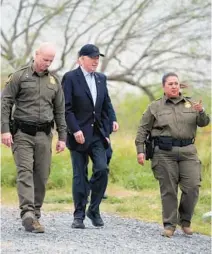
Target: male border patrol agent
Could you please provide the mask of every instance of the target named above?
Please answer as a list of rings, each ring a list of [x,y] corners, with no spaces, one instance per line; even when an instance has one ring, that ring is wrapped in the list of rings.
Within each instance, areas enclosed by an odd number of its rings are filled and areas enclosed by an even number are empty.
[[[164,92],[164,96],[160,99],[152,102],[144,113],[142,117],[135,142],[137,150],[137,159],[139,164],[144,165],[145,155],[144,144],[148,133],[151,133],[154,152],[152,157],[149,152],[147,154],[151,157],[152,168],[155,178],[159,181],[163,213],[162,212],[164,229],[162,236],[171,237],[174,233],[177,224],[179,224],[185,234],[192,235],[192,230],[190,225],[195,206],[197,202],[199,193],[199,189],[201,178],[201,166],[194,143],[197,126],[202,127],[208,125],[210,120],[203,107],[201,101],[197,103],[192,101],[180,94],[180,85],[178,77],[175,73],[169,73],[163,76],[162,80]],[[178,193],[178,183],[182,192],[178,209],[177,191]]]
[[[50,171],[52,138],[51,128],[53,127],[53,121],[55,121],[58,133],[58,141],[56,145],[56,151],[59,152],[63,151],[65,147],[66,131],[64,101],[64,96],[60,82],[47,70],[55,57],[56,51],[53,45],[49,43],[43,43],[36,52],[33,63],[18,70],[10,77],[2,94],[2,106],[1,110],[2,116],[1,124],[2,142],[9,147],[12,147],[13,154],[17,169],[17,186],[19,199],[19,203],[21,211],[22,224],[26,231],[37,233],[44,233],[44,227],[38,222],[41,215],[40,210],[44,200],[45,192],[45,188]],[[14,121],[10,129],[10,116],[13,105],[16,105],[13,114]]]

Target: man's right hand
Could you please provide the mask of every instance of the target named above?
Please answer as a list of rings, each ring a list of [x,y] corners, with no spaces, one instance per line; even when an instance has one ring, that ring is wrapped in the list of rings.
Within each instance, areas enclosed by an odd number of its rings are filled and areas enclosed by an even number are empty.
[[[9,132],[1,134],[1,139],[3,144],[9,147],[11,147],[12,142],[13,144],[13,139],[11,134],[12,133]]]
[[[143,166],[144,164],[145,158],[145,154],[144,153],[140,153],[138,154],[137,155],[137,160],[139,164]]]
[[[73,134],[77,143],[82,144],[85,142],[85,139],[82,131],[80,131],[82,130],[78,131]]]

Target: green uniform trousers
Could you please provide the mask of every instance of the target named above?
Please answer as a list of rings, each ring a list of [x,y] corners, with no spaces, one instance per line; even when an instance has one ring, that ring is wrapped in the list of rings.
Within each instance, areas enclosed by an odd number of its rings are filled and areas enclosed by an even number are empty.
[[[176,227],[177,224],[185,226],[190,226],[191,220],[194,210],[196,204],[198,199],[199,193],[199,188],[201,180],[201,165],[200,161],[197,156],[197,151],[195,145],[192,144],[187,146],[181,147],[173,147],[171,151],[160,150],[158,146],[155,147],[154,155],[152,161],[152,168],[155,178],[159,181],[162,204],[162,212],[163,222],[164,226],[169,225]],[[178,184],[181,190],[181,195],[178,208]]]
[[[13,154],[17,170],[17,188],[21,213],[21,218],[25,212],[30,211],[34,212],[37,218],[41,217],[40,210],[44,201],[45,193],[45,188],[50,172],[51,159],[52,147],[52,134],[47,135],[43,132],[37,132],[36,136],[32,136],[24,133],[18,130],[13,139],[14,143],[12,147]]]

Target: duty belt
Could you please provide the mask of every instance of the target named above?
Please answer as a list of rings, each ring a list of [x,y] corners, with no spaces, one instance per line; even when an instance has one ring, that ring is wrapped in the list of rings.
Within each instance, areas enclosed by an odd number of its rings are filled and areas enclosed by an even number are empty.
[[[160,136],[162,137],[153,137],[154,143],[155,146],[160,145],[162,143],[166,144],[166,140],[168,140],[168,142],[170,142],[172,146],[176,146],[180,147],[187,146],[191,144],[194,144],[195,139],[194,138],[192,139],[177,139],[170,137],[166,137]]]
[[[53,121],[44,123],[37,123],[39,124],[32,122],[28,122],[17,120],[15,120],[15,124],[19,130],[20,129],[23,133],[25,133],[29,135],[35,136],[37,132],[45,132],[47,136],[48,135],[49,135],[53,126]]]

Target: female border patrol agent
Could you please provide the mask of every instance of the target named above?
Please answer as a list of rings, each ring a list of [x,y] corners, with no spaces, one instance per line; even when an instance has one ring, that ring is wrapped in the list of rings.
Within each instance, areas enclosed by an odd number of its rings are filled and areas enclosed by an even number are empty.
[[[197,202],[199,194],[199,189],[201,178],[201,164],[198,158],[196,148],[194,143],[197,127],[203,127],[209,124],[210,120],[203,107],[201,101],[197,102],[193,102],[189,99],[180,93],[180,85],[178,77],[175,73],[169,73],[163,76],[162,80],[164,95],[161,99],[152,102],[144,113],[142,117],[135,142],[137,150],[137,159],[139,164],[143,165],[145,158],[145,151],[144,145],[149,131],[152,138],[152,148],[155,152],[150,156],[152,169],[155,177],[159,182],[162,204],[162,214],[164,229],[162,235],[168,237],[172,237],[178,223],[185,234],[192,235],[192,230],[190,225],[195,206]],[[182,192],[178,208],[177,198],[178,190],[178,184]]]

